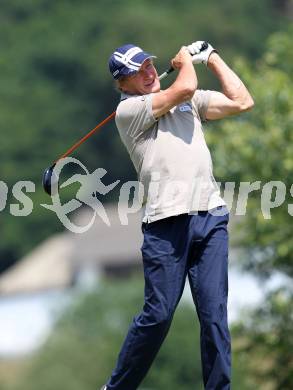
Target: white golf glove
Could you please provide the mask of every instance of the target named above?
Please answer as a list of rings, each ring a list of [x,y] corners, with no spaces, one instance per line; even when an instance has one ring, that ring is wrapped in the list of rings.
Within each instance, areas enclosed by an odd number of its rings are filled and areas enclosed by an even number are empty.
[[[192,56],[192,60],[193,64],[203,63],[207,66],[208,61],[209,57],[212,52],[217,52],[210,44],[204,41],[197,41],[187,46],[187,48],[189,52]],[[205,48],[206,44],[208,46]]]

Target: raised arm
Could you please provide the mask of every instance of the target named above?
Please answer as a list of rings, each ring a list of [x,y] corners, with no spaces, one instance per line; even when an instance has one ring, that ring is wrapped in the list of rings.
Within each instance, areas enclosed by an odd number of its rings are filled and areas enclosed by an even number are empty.
[[[238,76],[232,70],[222,59],[216,52],[212,52],[208,59],[207,65],[219,80],[222,88],[222,93],[214,91],[211,96],[206,114],[206,118],[210,120],[220,119],[228,116],[237,114],[249,110],[254,106],[254,102],[250,94],[245,86]]]
[[[195,70],[192,62],[192,58],[188,51],[185,47],[182,47],[175,57],[171,60],[172,67],[179,70],[177,77],[173,84],[165,90],[161,90],[153,95],[152,107],[154,116],[157,118],[165,114],[173,107],[183,102],[191,99],[194,94],[197,87],[197,78]]]

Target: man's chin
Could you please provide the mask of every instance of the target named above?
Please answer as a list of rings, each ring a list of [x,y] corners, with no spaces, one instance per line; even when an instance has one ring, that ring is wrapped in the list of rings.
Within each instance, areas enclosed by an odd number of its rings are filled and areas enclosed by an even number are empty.
[[[152,93],[155,93],[160,92],[160,85],[159,85],[154,88],[153,89]]]
[[[160,83],[154,83],[153,85],[147,88],[148,92],[146,93],[155,93],[160,91]]]

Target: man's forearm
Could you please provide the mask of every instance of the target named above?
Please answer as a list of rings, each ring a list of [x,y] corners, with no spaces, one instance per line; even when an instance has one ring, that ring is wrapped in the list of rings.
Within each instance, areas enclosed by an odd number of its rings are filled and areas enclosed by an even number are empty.
[[[191,97],[192,97],[196,89],[198,84],[196,72],[194,67],[192,63],[187,63],[189,64],[186,64],[180,68],[176,79],[170,88],[174,88],[175,90],[179,89],[180,90],[184,89],[185,86],[186,90],[191,92]]]
[[[219,80],[224,94],[230,99],[238,103],[241,107],[252,106],[253,104],[253,100],[247,89],[243,83],[240,79],[232,70],[221,58],[218,54],[214,52],[210,56],[208,60],[208,66]]]

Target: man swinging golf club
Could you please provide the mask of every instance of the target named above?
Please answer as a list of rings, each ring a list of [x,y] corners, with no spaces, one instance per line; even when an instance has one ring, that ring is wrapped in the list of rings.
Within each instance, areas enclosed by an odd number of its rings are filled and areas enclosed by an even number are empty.
[[[209,43],[198,41],[180,50],[170,63],[178,73],[177,78],[169,88],[161,90],[159,77],[153,63],[153,56],[130,44],[117,48],[110,58],[109,68],[122,93],[116,113],[116,124],[123,142],[137,171],[139,180],[144,185],[145,201],[142,229],[145,241],[141,247],[145,282],[145,301],[141,313],[134,318],[120,352],[116,366],[103,390],[136,390],[146,375],[169,330],[174,312],[182,294],[187,276],[189,282],[201,329],[200,340],[203,379],[205,390],[230,390],[230,338],[227,320],[228,270],[228,229],[229,213],[213,177],[211,156],[205,141],[202,124],[206,120],[215,120],[246,111],[253,107],[253,99],[240,79],[227,65]],[[220,81],[222,92],[197,89],[197,77],[193,64],[204,63]]]

